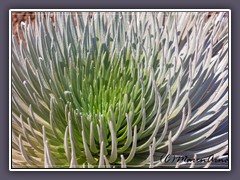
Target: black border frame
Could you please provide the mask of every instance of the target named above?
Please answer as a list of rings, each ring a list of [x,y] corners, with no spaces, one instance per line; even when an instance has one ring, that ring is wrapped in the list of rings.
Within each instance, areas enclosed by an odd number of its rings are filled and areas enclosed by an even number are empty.
[[[240,56],[238,42],[240,38],[239,31],[240,33],[240,10],[239,12],[240,2],[236,0],[228,1],[230,0],[191,0],[193,1],[185,0],[169,0],[165,1],[153,0],[143,1],[145,0],[139,0],[136,2],[127,0],[115,1],[101,0],[103,1],[83,0],[70,0],[66,1],[60,0],[45,0],[37,1],[21,0],[21,2],[17,0],[0,0],[0,27],[5,27],[0,29],[0,84],[0,115],[1,119],[0,130],[0,172],[1,178],[8,180],[13,179],[24,180],[28,179],[41,180],[44,178],[55,178],[59,180],[65,180],[69,178],[96,179],[103,180],[110,179],[114,179],[118,180],[135,178],[140,180],[153,179],[174,179],[181,180],[192,179],[196,180],[209,179],[227,180],[225,179],[239,179],[240,173],[238,169],[240,165],[240,157],[238,153],[240,146],[239,140],[240,134],[238,127],[240,127],[240,120],[239,122],[240,113],[239,109],[240,105],[240,101],[239,88],[240,90],[239,75],[240,62],[238,59]],[[13,8],[17,8],[21,9],[26,8],[57,8],[61,9],[72,8],[88,8],[86,9],[99,8],[160,8],[164,9],[169,8],[196,8],[202,8],[231,9],[232,13],[232,38],[231,42],[232,46],[231,60],[232,64],[232,70],[230,75],[232,80],[232,88],[231,92],[232,96],[231,108],[232,116],[232,147],[231,151],[232,157],[232,168],[231,172],[162,172],[79,172],[75,173],[65,172],[51,172],[47,173],[37,172],[10,172],[8,168],[9,160],[8,133],[8,121],[9,117],[8,108],[8,96],[9,92],[8,83],[8,63],[9,54],[8,50],[9,46],[8,27],[8,11]]]

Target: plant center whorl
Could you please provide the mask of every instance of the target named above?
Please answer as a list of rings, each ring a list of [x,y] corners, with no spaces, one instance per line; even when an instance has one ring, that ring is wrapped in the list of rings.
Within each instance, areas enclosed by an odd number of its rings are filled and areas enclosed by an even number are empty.
[[[143,72],[142,65],[140,62],[136,62],[128,56],[129,52],[125,49],[123,57],[125,59],[120,59],[117,53],[110,57],[109,52],[105,51],[101,48],[98,48],[104,58],[100,59],[88,56],[88,59],[77,58],[74,62],[72,57],[69,64],[63,68],[65,80],[70,88],[64,91],[65,96],[64,97],[66,105],[65,108],[65,118],[67,118],[67,113],[71,111],[71,118],[74,125],[72,127],[76,137],[77,137],[82,129],[81,126],[85,126],[86,139],[90,139],[90,124],[93,123],[94,138],[96,143],[97,149],[100,149],[100,141],[98,132],[98,128],[102,128],[103,137],[102,137],[106,147],[105,154],[109,156],[111,149],[111,134],[109,126],[109,121],[111,121],[117,136],[117,143],[120,147],[124,145],[128,134],[127,123],[127,117],[131,121],[131,128],[138,124],[138,130],[144,127],[140,127],[142,119],[148,117],[148,120],[156,114],[152,112],[152,110],[154,103],[153,99],[155,97],[149,95],[153,92],[147,91],[151,81],[150,76],[150,72]],[[129,153],[131,146],[127,147],[123,153]],[[94,151],[92,153],[98,156],[100,152]],[[148,103],[148,107],[145,107],[146,100]],[[148,136],[147,132],[144,136]],[[147,116],[151,113],[151,116]],[[147,124],[149,125],[151,121]]]

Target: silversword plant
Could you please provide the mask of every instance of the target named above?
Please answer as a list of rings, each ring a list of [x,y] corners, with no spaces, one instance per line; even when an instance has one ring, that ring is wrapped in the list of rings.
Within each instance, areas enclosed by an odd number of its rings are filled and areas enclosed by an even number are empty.
[[[51,13],[36,13],[34,24],[30,23],[21,23],[21,34],[18,30],[19,43],[13,35],[11,51],[12,99],[12,167],[17,168],[178,168],[227,167],[228,149],[228,18],[222,13],[214,13],[209,17],[207,12],[96,12],[92,13],[82,12],[73,13],[67,12],[55,12]],[[194,161],[175,161],[170,157],[183,157],[192,158]],[[217,158],[219,162],[206,160],[210,156]]]

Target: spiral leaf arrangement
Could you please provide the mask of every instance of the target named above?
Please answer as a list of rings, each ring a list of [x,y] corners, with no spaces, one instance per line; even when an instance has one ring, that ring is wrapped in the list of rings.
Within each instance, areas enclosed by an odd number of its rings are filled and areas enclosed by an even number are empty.
[[[224,159],[228,158],[228,20],[222,13],[218,15],[213,13],[209,18],[208,13],[200,12],[196,13],[192,12],[111,12],[81,13],[56,12],[52,13],[36,13],[35,23],[21,24],[22,35],[18,30],[19,43],[13,35],[11,52],[12,67],[12,166],[16,168],[172,168],[215,167],[219,165],[215,162],[185,161],[161,161],[171,157],[178,158],[186,156],[193,159],[204,158],[211,155],[215,158]],[[221,167],[227,167],[226,163],[220,163]]]

